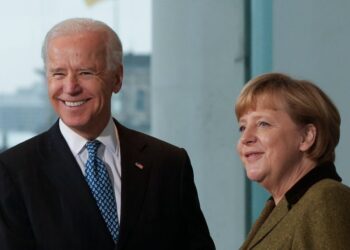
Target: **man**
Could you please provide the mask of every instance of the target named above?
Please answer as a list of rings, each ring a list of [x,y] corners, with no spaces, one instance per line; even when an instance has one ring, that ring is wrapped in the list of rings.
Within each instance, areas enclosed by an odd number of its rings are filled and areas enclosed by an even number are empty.
[[[43,48],[43,56],[48,84],[48,91],[50,102],[60,118],[48,131],[14,147],[0,155],[0,249],[5,250],[21,249],[70,250],[103,250],[116,249],[120,250],[183,249],[215,249],[204,218],[200,208],[191,165],[185,150],[124,127],[111,117],[111,96],[121,89],[123,75],[122,54],[122,46],[116,33],[104,23],[88,19],[69,19],[53,27],[46,36]]]

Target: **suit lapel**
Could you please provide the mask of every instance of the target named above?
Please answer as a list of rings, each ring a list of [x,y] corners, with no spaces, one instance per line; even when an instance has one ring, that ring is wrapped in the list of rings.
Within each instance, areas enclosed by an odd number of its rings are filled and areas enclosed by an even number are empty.
[[[45,144],[40,151],[43,152],[43,157],[45,161],[49,161],[44,170],[48,172],[50,178],[65,191],[76,192],[78,186],[80,195],[83,194],[84,198],[88,197],[88,192],[87,185],[83,182],[85,181],[80,169],[76,161],[64,139],[59,130],[57,122],[49,131],[49,135],[46,146]]]
[[[271,215],[265,214],[264,217],[266,218],[260,218],[265,220],[261,222],[262,224],[260,228],[261,229],[257,229],[256,236],[252,235],[253,240],[252,238],[250,245],[249,243],[249,249],[254,247],[255,246],[265,238],[282,220],[287,214],[289,210],[288,208],[288,204],[287,199],[283,198],[278,205],[274,208],[270,214]]]
[[[106,235],[106,242],[110,241],[113,242],[109,232],[100,213],[79,166],[70,150],[59,129],[58,122],[48,131],[48,135],[47,139],[40,149],[45,166],[44,170],[60,192],[62,196],[70,205],[72,209],[80,209],[79,213],[82,218],[89,218],[94,227],[94,231],[105,231],[104,235]]]
[[[141,211],[148,182],[151,165],[151,161],[144,152],[147,146],[143,136],[138,133],[128,129],[116,122],[120,142],[122,175],[121,210],[121,218],[120,240],[118,245],[122,248],[128,236],[132,230],[139,217]]]
[[[275,206],[273,199],[272,198],[267,201],[265,206],[259,217],[256,222],[255,222],[248,235],[247,238],[244,243],[241,247],[240,249],[247,249],[256,235],[256,234],[264,223],[274,208]]]

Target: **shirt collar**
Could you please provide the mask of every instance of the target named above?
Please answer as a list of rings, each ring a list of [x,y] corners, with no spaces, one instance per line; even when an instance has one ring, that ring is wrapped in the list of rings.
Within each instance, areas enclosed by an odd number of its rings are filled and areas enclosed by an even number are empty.
[[[330,162],[329,162],[318,165],[309,172],[303,177],[290,189],[287,192],[285,196],[288,203],[290,207],[297,203],[302,196],[306,193],[309,188],[317,182],[319,181],[327,178],[335,180],[341,182],[341,178],[337,173],[334,164]]]
[[[60,130],[68,145],[74,155],[78,155],[85,149],[85,145],[88,140],[78,134],[70,128],[59,118],[59,126]],[[100,141],[107,149],[113,153],[117,152],[119,145],[119,140],[118,136],[117,129],[111,116],[108,122],[106,127],[96,139]]]
[[[95,139],[99,141],[108,149],[106,150],[108,150],[113,153],[117,152],[117,150],[119,146],[119,141],[117,129],[114,122],[112,118],[111,117],[107,125],[100,135]]]

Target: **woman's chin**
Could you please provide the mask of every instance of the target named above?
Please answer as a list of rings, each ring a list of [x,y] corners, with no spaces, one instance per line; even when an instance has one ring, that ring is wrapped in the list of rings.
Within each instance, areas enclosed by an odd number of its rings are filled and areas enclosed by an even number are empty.
[[[247,170],[246,173],[248,179],[255,182],[261,182],[263,178],[261,171],[259,171],[255,169],[250,169],[252,170]]]

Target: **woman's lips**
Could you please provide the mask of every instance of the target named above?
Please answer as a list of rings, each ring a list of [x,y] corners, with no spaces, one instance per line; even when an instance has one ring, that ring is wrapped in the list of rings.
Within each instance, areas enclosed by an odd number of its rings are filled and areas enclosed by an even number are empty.
[[[255,151],[251,151],[253,152],[248,152],[244,154],[245,158],[249,161],[254,161],[258,159],[260,159],[263,154],[263,152]]]

